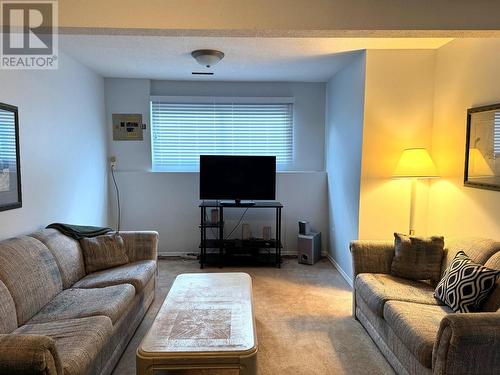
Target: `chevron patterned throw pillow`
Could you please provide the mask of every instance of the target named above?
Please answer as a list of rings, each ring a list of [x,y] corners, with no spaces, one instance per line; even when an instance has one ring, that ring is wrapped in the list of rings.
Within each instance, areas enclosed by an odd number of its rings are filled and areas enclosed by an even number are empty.
[[[496,280],[500,275],[500,270],[494,270],[475,263],[462,251],[459,251],[454,258],[449,266],[444,273],[443,277],[438,284],[434,293],[434,297],[440,300],[456,312],[468,313],[469,312],[479,311],[481,303],[483,302],[495,285]]]

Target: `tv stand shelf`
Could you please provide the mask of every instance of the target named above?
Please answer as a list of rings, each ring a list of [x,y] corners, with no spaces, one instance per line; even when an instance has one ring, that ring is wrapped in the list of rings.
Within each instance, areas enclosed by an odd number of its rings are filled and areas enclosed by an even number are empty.
[[[201,213],[200,224],[199,226],[201,235],[200,248],[200,267],[202,268],[209,263],[218,263],[219,266],[240,264],[243,262],[255,265],[272,264],[279,268],[281,264],[281,252],[282,248],[281,233],[281,212],[283,205],[279,202],[271,201],[257,202],[251,205],[222,204],[218,201],[204,201],[199,205]],[[256,209],[263,208],[274,209],[276,221],[276,238],[268,240],[260,238],[252,238],[244,240],[236,239],[226,239],[224,236],[224,210],[233,208]],[[207,220],[207,209],[217,209],[219,212],[219,222],[212,222]],[[211,229],[213,234],[213,228],[216,228],[217,234],[217,238],[211,239],[207,238],[207,230]],[[207,252],[208,248],[218,250],[217,252]]]
[[[214,222],[206,221],[199,225],[200,228],[206,227],[207,228],[217,228],[225,226],[223,222]]]

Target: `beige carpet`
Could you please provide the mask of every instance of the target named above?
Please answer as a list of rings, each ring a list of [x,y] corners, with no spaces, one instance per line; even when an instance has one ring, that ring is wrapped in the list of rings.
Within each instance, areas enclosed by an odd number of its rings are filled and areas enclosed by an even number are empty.
[[[300,265],[293,259],[286,259],[281,269],[271,268],[208,268],[202,272],[240,271],[252,275],[257,332],[259,345],[258,362],[258,375],[265,375],[385,374],[393,374],[392,369],[359,323],[351,317],[351,289],[338,272],[326,259],[312,266]],[[178,274],[190,272],[201,272],[197,261],[175,260],[160,260],[156,295],[156,299],[114,371],[114,375],[135,375],[135,355],[137,346],[151,324],[173,281]],[[208,371],[202,372],[190,371],[189,374],[232,375],[235,371]],[[174,375],[187,372],[170,372]]]

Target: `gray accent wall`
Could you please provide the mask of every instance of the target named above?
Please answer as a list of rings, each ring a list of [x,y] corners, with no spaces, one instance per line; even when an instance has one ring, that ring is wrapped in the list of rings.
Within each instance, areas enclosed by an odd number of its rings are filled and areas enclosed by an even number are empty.
[[[352,282],[352,266],[349,245],[350,241],[358,238],[361,167],[365,89],[365,74],[366,52],[359,52],[354,55],[351,62],[333,76],[327,84],[326,107],[326,138],[325,145],[326,167],[328,186],[329,241],[330,256],[337,265],[343,276]]]

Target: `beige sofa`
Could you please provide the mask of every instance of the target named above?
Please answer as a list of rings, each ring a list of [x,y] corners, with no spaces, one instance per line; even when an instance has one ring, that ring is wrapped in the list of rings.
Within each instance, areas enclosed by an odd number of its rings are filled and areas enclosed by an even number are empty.
[[[130,263],[122,266],[93,273],[86,274],[81,248],[78,242],[52,229],[48,229],[29,235],[11,239],[0,242],[0,374],[62,374],[66,375],[95,374],[110,374],[154,298],[158,234],[154,232],[121,232]]]
[[[459,314],[444,306],[433,297],[434,288],[428,283],[397,278],[390,275],[391,264],[394,254],[394,242],[353,241],[350,247],[353,261],[354,277],[353,313],[366,330],[398,374],[500,374],[500,292],[499,281],[484,304],[482,312]],[[459,250],[463,250],[473,261],[494,269],[500,269],[500,242],[484,239],[454,239],[446,242],[446,252],[442,266],[442,273]]]

